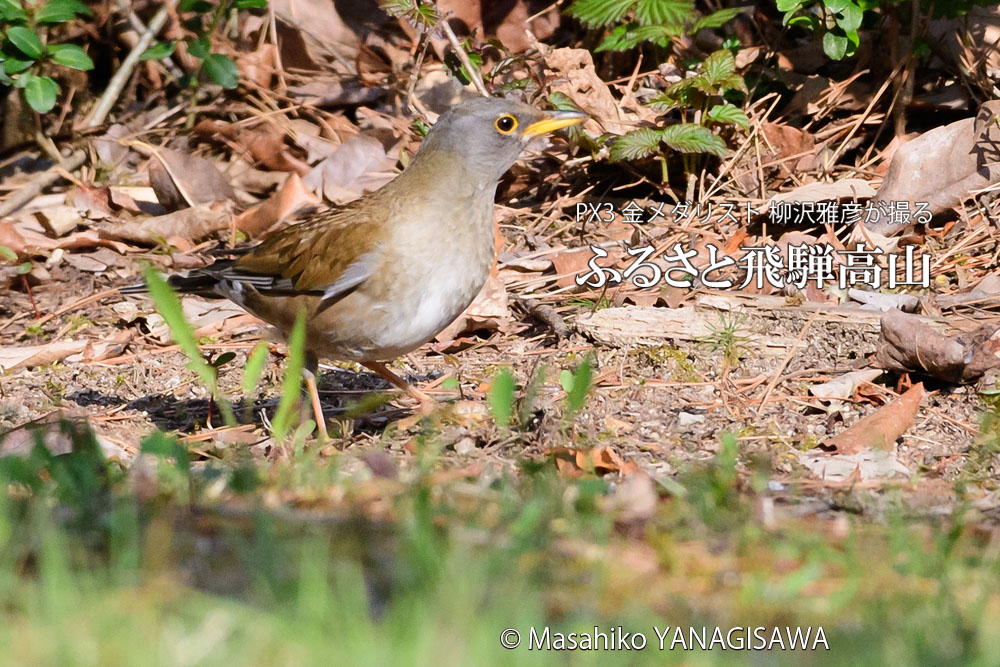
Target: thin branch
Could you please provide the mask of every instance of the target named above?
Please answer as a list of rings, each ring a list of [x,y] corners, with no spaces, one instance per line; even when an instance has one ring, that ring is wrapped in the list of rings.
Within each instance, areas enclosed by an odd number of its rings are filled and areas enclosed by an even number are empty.
[[[440,26],[459,59],[469,76],[473,85],[482,96],[487,97],[491,97],[485,86],[478,68],[473,67],[468,56],[448,22],[447,16],[440,21]]]
[[[86,156],[85,151],[79,150],[54,165],[41,175],[22,187],[8,198],[0,203],[0,217],[4,217],[16,211],[28,203],[48,187],[63,178],[66,172],[70,172],[78,168],[84,163]]]
[[[84,130],[99,126],[103,123],[122,92],[141,56],[149,47],[156,35],[162,28],[166,22],[170,11],[176,4],[178,0],[164,0],[164,6],[153,16],[145,32],[140,35],[138,41],[113,76],[101,98],[82,123],[79,129]]]

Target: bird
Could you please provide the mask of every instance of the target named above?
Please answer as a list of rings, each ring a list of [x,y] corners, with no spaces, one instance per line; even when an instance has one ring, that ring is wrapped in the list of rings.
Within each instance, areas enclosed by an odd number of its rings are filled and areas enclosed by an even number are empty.
[[[227,298],[288,336],[300,312],[305,312],[305,380],[320,436],[328,438],[316,383],[319,357],[359,363],[416,399],[425,410],[434,400],[396,375],[384,364],[429,342],[468,307],[483,287],[495,259],[494,200],[498,183],[533,138],[583,122],[589,115],[577,110],[544,110],[518,101],[496,97],[479,97],[462,102],[439,116],[405,169],[385,186],[339,208],[319,213],[273,234],[235,259],[217,261],[209,266],[169,277],[168,282],[179,292]],[[144,291],[144,284],[123,289],[124,294]]]

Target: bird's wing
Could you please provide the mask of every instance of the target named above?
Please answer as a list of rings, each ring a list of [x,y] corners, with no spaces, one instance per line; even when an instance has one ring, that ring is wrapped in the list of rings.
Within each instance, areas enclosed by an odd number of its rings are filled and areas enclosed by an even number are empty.
[[[382,245],[379,234],[380,226],[370,219],[372,214],[365,215],[367,208],[349,206],[327,213],[300,224],[291,226],[272,236],[220,272],[220,279],[250,285],[262,294],[281,295],[312,294],[322,296],[324,301],[335,299],[348,293],[372,275],[377,268]]]

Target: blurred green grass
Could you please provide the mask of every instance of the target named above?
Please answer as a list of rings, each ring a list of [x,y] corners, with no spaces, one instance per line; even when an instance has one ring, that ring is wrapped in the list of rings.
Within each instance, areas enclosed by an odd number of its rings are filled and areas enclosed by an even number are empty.
[[[761,664],[1000,664],[997,537],[957,514],[952,521],[913,521],[900,509],[880,525],[855,518],[785,522],[768,529],[753,510],[764,497],[736,475],[736,439],[726,438],[712,464],[680,475],[651,518],[624,525],[608,507],[613,485],[593,476],[566,478],[551,461],[525,462],[520,474],[479,488],[463,480],[436,479],[438,444],[433,433],[418,438],[418,467],[403,481],[343,475],[336,460],[302,454],[268,465],[245,460],[194,466],[173,437],[154,433],[143,445],[142,476],[105,460],[87,428],[64,424],[75,451],[53,458],[39,442],[28,459],[0,458],[0,479],[7,490],[0,506],[0,663],[15,665],[256,665]],[[659,652],[653,625],[709,627],[758,626],[822,626],[831,650],[755,653],[730,650]],[[594,627],[644,633],[649,643],[643,652],[600,651],[542,652],[525,648],[530,629],[590,633]],[[499,634],[508,627],[521,632],[522,647],[505,651]]]

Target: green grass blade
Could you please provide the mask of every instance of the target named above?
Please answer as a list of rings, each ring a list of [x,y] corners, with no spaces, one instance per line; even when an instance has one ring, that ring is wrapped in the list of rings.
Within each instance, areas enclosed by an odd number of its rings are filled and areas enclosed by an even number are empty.
[[[173,339],[188,359],[188,366],[211,392],[227,425],[232,426],[236,424],[235,416],[228,401],[221,393],[218,387],[216,371],[204,358],[196,342],[193,329],[184,314],[180,300],[167,282],[162,279],[152,267],[147,266],[143,270],[143,275],[156,308],[166,323]]]

